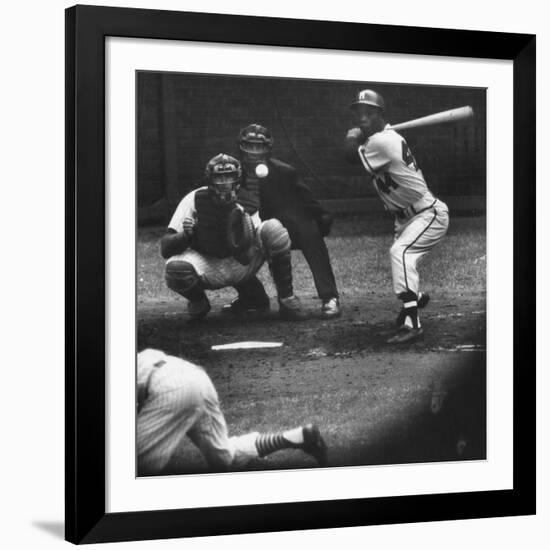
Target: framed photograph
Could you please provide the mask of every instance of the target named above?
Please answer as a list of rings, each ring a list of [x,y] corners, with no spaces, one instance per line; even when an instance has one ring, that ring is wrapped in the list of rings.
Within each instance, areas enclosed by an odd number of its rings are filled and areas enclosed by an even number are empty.
[[[66,538],[74,544],[535,514],[535,112],[535,36],[529,35],[86,6],[66,10]]]

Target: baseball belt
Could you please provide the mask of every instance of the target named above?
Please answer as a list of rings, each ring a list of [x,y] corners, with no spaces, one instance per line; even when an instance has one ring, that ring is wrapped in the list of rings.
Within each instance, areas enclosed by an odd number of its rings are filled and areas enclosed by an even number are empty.
[[[407,207],[396,212],[396,217],[401,221],[405,220],[409,220],[413,217],[433,207],[438,200],[431,195],[425,195],[415,203]]]

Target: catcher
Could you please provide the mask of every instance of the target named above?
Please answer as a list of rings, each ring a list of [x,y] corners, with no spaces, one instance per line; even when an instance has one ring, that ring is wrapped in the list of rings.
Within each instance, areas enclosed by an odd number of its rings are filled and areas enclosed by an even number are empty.
[[[253,277],[267,259],[277,291],[280,316],[287,320],[301,320],[307,317],[293,291],[291,266],[290,239],[287,231],[277,219],[271,219],[261,222],[257,212],[251,216],[236,200],[242,178],[241,164],[238,160],[226,154],[218,154],[207,163],[205,171],[205,185],[187,194],[178,205],[165,234],[161,239],[161,254],[166,260],[165,275],[167,286],[188,300],[188,313],[193,320],[203,319],[212,308],[204,290],[218,289],[228,286],[238,286]]]
[[[271,132],[265,127],[258,124],[251,124],[240,131],[238,141],[240,158],[244,172],[243,183],[239,192],[239,202],[251,212],[259,211],[261,219],[277,218],[288,231],[293,249],[301,250],[310,268],[321,304],[321,316],[326,319],[338,317],[341,313],[338,291],[327,248],[324,239],[329,233],[334,219],[314,197],[309,187],[305,185],[293,167],[271,156],[274,141]],[[259,280],[255,277],[236,287],[239,297],[223,309],[227,312],[240,314],[249,311],[269,309],[269,300]]]

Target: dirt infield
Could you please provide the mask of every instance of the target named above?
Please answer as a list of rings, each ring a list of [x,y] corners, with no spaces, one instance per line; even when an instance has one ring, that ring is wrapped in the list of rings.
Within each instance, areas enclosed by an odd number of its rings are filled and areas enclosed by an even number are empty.
[[[189,324],[183,301],[138,303],[138,348],[155,347],[204,365],[216,385],[231,433],[278,430],[313,420],[319,424],[329,445],[329,466],[442,461],[486,458],[486,426],[485,293],[435,295],[421,316],[426,336],[422,341],[400,348],[389,347],[386,343],[396,312],[396,300],[371,296],[342,300],[344,312],[341,318],[329,322],[317,318],[318,300],[307,300],[303,303],[312,313],[312,319],[299,323],[281,322],[274,311],[259,318],[236,318],[220,313],[221,301],[213,301],[212,313],[200,324]],[[257,462],[247,469],[299,468],[312,466],[314,462],[297,451],[283,451]],[[206,468],[201,456],[190,443],[185,445],[165,473],[203,472]],[[283,347],[264,350],[212,351],[212,345],[251,340],[283,342]]]

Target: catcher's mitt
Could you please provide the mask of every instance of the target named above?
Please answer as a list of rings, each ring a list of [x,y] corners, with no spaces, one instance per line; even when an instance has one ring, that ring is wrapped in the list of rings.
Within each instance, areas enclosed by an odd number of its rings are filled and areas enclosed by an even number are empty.
[[[249,215],[240,207],[236,206],[230,213],[228,218],[227,237],[228,245],[232,253],[233,257],[243,265],[248,265],[252,259],[254,238],[254,229],[252,221]]]

